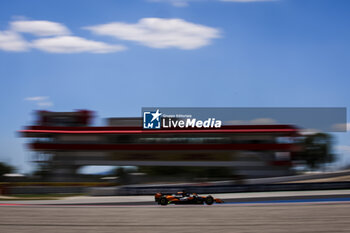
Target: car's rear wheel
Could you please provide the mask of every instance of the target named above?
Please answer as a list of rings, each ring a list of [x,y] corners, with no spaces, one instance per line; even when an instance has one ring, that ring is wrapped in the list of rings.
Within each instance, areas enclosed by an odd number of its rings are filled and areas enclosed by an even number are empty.
[[[211,196],[207,196],[205,200],[205,203],[208,205],[212,205],[214,202],[214,198]]]
[[[159,204],[163,205],[167,205],[168,204],[168,200],[164,197],[162,197],[161,199],[160,197]]]

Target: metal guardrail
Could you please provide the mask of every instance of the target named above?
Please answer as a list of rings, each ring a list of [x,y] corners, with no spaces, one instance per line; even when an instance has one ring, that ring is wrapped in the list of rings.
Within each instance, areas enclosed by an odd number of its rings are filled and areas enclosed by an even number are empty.
[[[350,182],[317,182],[313,183],[294,183],[272,184],[217,184],[195,185],[191,184],[173,185],[130,186],[98,187],[74,186],[44,186],[40,185],[36,186],[10,186],[5,189],[0,190],[2,194],[34,194],[57,193],[85,193],[87,192],[94,196],[132,195],[153,195],[158,192],[169,193],[173,193],[184,190],[188,192],[203,193],[209,193],[213,194],[218,193],[229,193],[252,192],[290,191],[299,191],[322,190],[350,189]]]
[[[179,185],[157,186],[147,186],[119,187],[115,189],[115,195],[152,195],[158,192],[169,193],[174,193],[178,191],[185,190],[188,192],[203,193],[228,193],[251,192],[259,192],[282,191],[292,191],[327,190],[346,189],[350,189],[350,182],[320,182],[318,183],[297,183],[275,184],[256,184],[234,185],[205,185],[201,186],[185,185]]]

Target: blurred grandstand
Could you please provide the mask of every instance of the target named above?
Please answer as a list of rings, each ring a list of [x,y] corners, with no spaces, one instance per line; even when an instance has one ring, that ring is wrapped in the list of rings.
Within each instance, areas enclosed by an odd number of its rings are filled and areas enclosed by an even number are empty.
[[[207,177],[211,172],[216,173],[224,169],[226,176],[250,178],[290,175],[295,174],[292,168],[294,155],[302,150],[302,146],[298,143],[299,131],[296,127],[289,125],[225,125],[220,128],[206,129],[178,129],[142,130],[142,118],[109,118],[107,126],[92,126],[90,122],[94,114],[90,111],[83,110],[74,112],[55,112],[41,111],[37,112],[37,120],[35,124],[20,131],[21,136],[30,138],[29,148],[36,153],[32,159],[47,168],[50,180],[61,181],[73,181],[77,179],[77,172],[80,167],[92,165],[127,166],[137,166],[147,172],[158,171],[170,171],[193,171],[197,170],[208,171]],[[206,176],[202,171],[201,176]]]

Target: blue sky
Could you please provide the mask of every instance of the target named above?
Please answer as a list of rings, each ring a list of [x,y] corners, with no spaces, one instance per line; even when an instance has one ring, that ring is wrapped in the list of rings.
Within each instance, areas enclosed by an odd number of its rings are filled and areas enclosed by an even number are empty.
[[[17,137],[15,131],[33,121],[32,110],[43,109],[54,111],[68,111],[76,109],[90,109],[98,113],[97,124],[103,124],[101,118],[116,116],[139,116],[143,106],[184,107],[349,107],[350,94],[348,90],[350,69],[350,2],[346,0],[278,0],[274,1],[252,0],[133,0],[129,1],[105,0],[51,0],[13,0],[0,2],[0,102],[1,106],[0,160],[14,165],[21,171],[30,171],[30,154],[24,147],[25,140]],[[350,163],[350,136],[346,133],[336,133],[336,137],[340,164]]]

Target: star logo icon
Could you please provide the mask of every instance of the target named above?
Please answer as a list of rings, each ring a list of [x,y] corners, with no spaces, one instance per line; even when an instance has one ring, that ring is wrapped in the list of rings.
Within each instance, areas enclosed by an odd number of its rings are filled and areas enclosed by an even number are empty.
[[[159,113],[159,109],[156,109],[158,110],[154,113],[151,113],[152,117],[153,115],[151,122],[153,122],[155,120],[159,121],[159,117],[163,114],[161,113]]]
[[[160,129],[161,127],[161,115],[163,115],[158,108],[156,111],[143,111],[143,128],[146,129]]]

